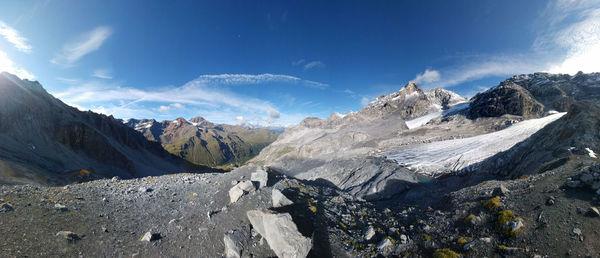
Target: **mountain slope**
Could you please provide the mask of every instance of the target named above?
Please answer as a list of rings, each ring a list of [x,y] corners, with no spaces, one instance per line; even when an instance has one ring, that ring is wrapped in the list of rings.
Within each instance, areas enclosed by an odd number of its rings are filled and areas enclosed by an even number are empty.
[[[82,112],[63,103],[46,92],[38,82],[18,79],[16,76],[3,72],[0,76],[0,143],[0,183],[21,183],[25,182],[58,184],[86,178],[118,176],[127,177],[135,177],[176,172],[189,169],[205,170],[208,168],[195,166],[164,151],[160,145],[146,140],[142,135],[124,125],[114,118],[90,112]]]
[[[325,120],[314,118],[307,118],[298,125],[287,129],[276,141],[262,151],[252,162],[263,164],[288,175],[307,180],[325,180],[339,188],[369,199],[387,198],[423,180],[423,176],[412,172],[405,167],[377,155],[383,151],[381,144],[391,139],[396,139],[402,132],[410,130],[406,122],[432,114],[437,114],[410,125],[417,127],[441,115],[460,111],[461,108],[451,109],[466,100],[452,92],[441,89],[435,89],[426,93],[415,84],[411,82],[397,92],[379,97],[359,111],[342,115],[335,113]]]
[[[171,121],[166,121],[158,122],[153,119],[144,119],[140,120],[130,119],[124,123],[140,132],[149,140],[160,143],[166,150],[175,155],[185,159],[195,164],[214,166],[231,165],[229,164],[240,165],[255,156],[265,147],[277,139],[279,134],[267,129],[257,129],[240,126],[221,124],[217,125],[210,122],[201,117],[196,117],[187,121],[181,118]]]

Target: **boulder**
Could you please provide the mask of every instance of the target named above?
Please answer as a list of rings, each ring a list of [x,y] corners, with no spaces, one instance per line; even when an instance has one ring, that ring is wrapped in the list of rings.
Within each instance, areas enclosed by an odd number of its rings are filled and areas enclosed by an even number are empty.
[[[371,241],[375,235],[376,233],[374,228],[372,227],[374,226],[369,226],[364,235],[364,239],[367,241]]]
[[[588,173],[582,173],[579,179],[581,182],[587,185],[591,185],[592,184],[594,179],[592,175]]]
[[[301,257],[302,258],[307,256],[312,247],[312,243],[311,239],[304,236],[299,232],[289,213],[278,213],[268,210],[252,210],[247,212],[247,216],[253,227],[267,242],[278,257],[283,258]]]
[[[500,186],[494,189],[493,194],[495,196],[506,196],[509,192],[509,191],[502,183]]]
[[[251,181],[257,183],[259,189],[264,187],[267,186],[268,177],[268,173],[260,167],[256,169],[256,171],[251,174]]]
[[[225,254],[227,258],[240,258],[244,249],[248,244],[248,239],[250,239],[250,230],[249,226],[245,226],[240,228],[228,231],[224,235]]]
[[[247,193],[255,191],[255,188],[251,181],[247,180],[246,180],[239,183],[233,187],[229,190],[230,201],[231,203],[235,203],[240,197]]]
[[[280,207],[290,205],[294,203],[290,200],[277,189],[273,189],[272,192],[272,199],[273,207]]]
[[[391,248],[393,244],[389,238],[384,238],[377,246],[376,248],[381,251],[383,251],[389,248]]]
[[[0,212],[6,212],[14,210],[13,206],[9,203],[3,203],[0,207]]]
[[[57,236],[61,236],[68,240],[78,240],[80,238],[76,233],[69,231],[60,231],[55,235]]]
[[[147,232],[139,239],[142,241],[146,241],[148,242],[157,240],[161,238],[161,237],[160,233],[157,233]]]

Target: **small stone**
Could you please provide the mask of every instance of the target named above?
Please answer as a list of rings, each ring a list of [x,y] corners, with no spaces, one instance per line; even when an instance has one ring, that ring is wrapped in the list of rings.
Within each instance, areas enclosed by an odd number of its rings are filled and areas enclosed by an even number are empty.
[[[582,233],[581,229],[577,228],[574,228],[573,230],[573,234],[577,235],[575,236],[580,236]]]
[[[64,205],[56,203],[54,206],[55,209],[61,211],[68,211],[68,208]]]
[[[402,234],[401,236],[400,234],[400,243],[403,244],[403,245],[408,243],[408,237],[406,235]]]
[[[108,229],[105,227],[101,227],[101,231],[104,232],[108,232]]]
[[[116,181],[120,180],[120,177],[116,176],[112,177],[111,180],[112,182],[116,182]]]
[[[588,215],[592,217],[600,217],[600,212],[597,208],[593,207],[590,207],[587,212]]]
[[[491,243],[492,241],[493,240],[489,237],[483,237],[479,239],[481,242],[487,243]]]
[[[364,239],[367,241],[371,241],[375,235],[376,233],[374,228],[372,227],[374,226],[369,226],[365,233],[364,234]]]
[[[161,238],[161,237],[160,233],[158,233],[146,232],[142,237],[140,240],[142,241],[146,241],[148,242],[157,240]]]
[[[139,188],[138,191],[143,193],[148,192],[152,192],[153,190],[153,189],[145,187],[144,188],[143,186]]]
[[[13,211],[14,209],[14,207],[9,203],[3,203],[0,207],[0,212],[4,212]]]
[[[377,246],[376,248],[381,251],[391,247],[392,246],[392,242],[388,238],[384,238]]]
[[[597,190],[600,189],[600,181],[597,181],[592,184],[592,188],[593,190]]]
[[[77,240],[81,238],[75,233],[70,231],[60,231],[55,235],[57,236],[61,236],[68,240]]]
[[[552,197],[551,197],[546,201],[546,205],[552,206],[550,205],[553,205],[555,203],[555,199]]]
[[[495,188],[492,194],[495,196],[505,196],[510,192],[502,183],[499,187]]]

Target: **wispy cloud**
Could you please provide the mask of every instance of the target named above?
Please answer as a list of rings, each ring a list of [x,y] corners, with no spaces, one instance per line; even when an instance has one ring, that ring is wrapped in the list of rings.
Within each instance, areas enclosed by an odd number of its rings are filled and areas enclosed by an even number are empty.
[[[306,63],[304,66],[304,70],[307,70],[315,68],[320,68],[325,67],[325,64],[323,62],[319,61],[311,61],[313,62]]]
[[[31,53],[32,49],[32,46],[28,44],[28,40],[25,38],[21,36],[19,32],[2,21],[0,21],[0,35],[6,39],[9,42],[18,50],[25,53]]]
[[[330,85],[327,84],[303,79],[293,76],[289,75],[277,74],[272,74],[267,73],[263,74],[259,74],[255,75],[251,74],[228,74],[206,75],[202,75],[198,77],[195,81],[202,83],[213,85],[242,85],[257,84],[276,83],[295,84],[299,84],[310,87],[322,89],[326,88]]]
[[[301,65],[304,63],[305,63],[306,60],[304,59],[299,59],[301,60],[297,60],[292,62],[292,66],[296,66]]]
[[[179,87],[171,87],[159,89],[140,89],[122,86],[117,83],[107,83],[100,81],[94,81],[71,87],[64,91],[54,93],[54,95],[69,104],[88,108],[92,110],[119,117],[138,116],[145,114],[149,117],[154,117],[158,114],[165,113],[179,109],[198,110],[198,114],[204,114],[218,111],[228,115],[232,119],[238,115],[262,117],[270,123],[276,123],[282,118],[286,118],[287,114],[282,114],[271,102],[247,96],[243,96],[220,87],[206,83],[205,76],[198,79],[193,80]],[[212,119],[224,119],[221,117]]]
[[[92,76],[97,78],[104,79],[112,79],[113,77],[111,74],[110,70],[106,69],[97,69],[93,71]]]
[[[16,63],[11,60],[6,53],[1,50],[0,51],[0,71],[4,71],[15,75],[23,79],[34,79],[35,77],[33,74],[23,68],[19,67]]]
[[[413,80],[414,82],[418,84],[425,83],[431,83],[436,82],[440,80],[440,75],[439,71],[427,69],[422,73],[418,74],[417,75]]]
[[[537,27],[538,34],[530,49],[520,53],[507,55],[503,54],[489,55],[481,55],[468,62],[433,70],[426,69],[423,73],[417,75],[415,79],[421,79],[424,88],[447,87],[492,76],[503,76],[544,71],[554,73],[563,73],[574,74],[579,71],[588,72],[600,72],[600,67],[598,63],[600,59],[600,2],[591,0],[574,1],[570,0],[559,0],[550,2],[538,18]],[[428,76],[437,80],[424,80],[427,74],[436,76]]]
[[[96,28],[91,31],[80,36],[79,39],[75,40],[64,45],[61,51],[54,56],[50,61],[55,64],[67,67],[73,66],[76,62],[86,55],[99,49],[106,40],[112,33],[112,29],[106,26],[102,26]]]

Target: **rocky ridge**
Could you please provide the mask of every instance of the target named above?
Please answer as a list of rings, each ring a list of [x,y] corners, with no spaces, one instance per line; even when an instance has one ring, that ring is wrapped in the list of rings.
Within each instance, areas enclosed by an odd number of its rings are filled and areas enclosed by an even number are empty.
[[[221,124],[214,124],[201,117],[195,117],[188,120],[181,118],[170,121],[157,122],[153,119],[130,119],[123,121],[126,125],[143,134],[148,140],[160,143],[167,151],[192,163],[200,165],[216,166],[241,165],[258,154],[261,150],[275,140],[279,134],[274,131],[267,129],[252,128],[241,126]]]

